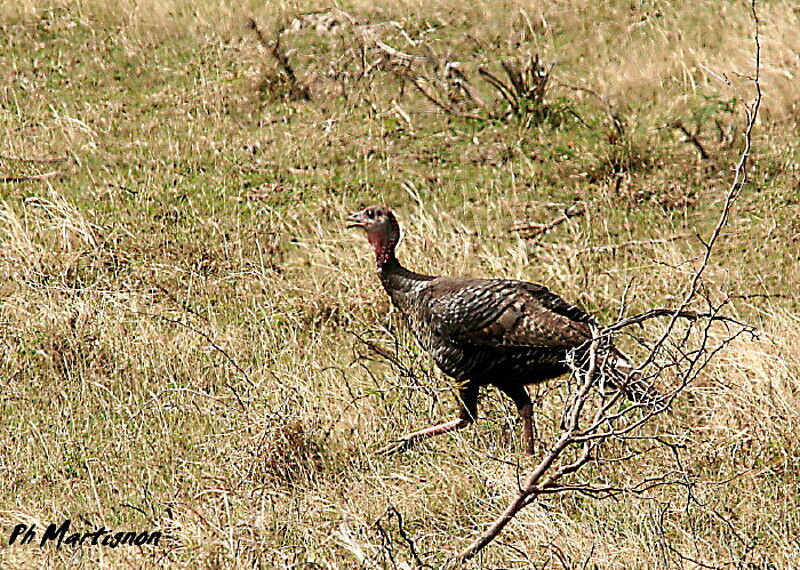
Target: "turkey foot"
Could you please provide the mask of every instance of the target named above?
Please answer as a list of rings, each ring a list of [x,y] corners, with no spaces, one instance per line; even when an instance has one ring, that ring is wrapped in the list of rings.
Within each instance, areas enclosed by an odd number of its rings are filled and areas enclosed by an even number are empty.
[[[406,451],[418,442],[432,437],[441,434],[462,429],[471,423],[463,418],[458,418],[453,420],[414,432],[390,443],[378,451],[378,455],[387,456]]]

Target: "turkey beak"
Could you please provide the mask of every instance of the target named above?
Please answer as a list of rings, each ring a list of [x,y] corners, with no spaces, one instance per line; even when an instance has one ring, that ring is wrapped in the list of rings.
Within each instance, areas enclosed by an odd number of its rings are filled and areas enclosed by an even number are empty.
[[[366,227],[366,224],[362,212],[355,212],[357,213],[350,214],[347,218],[347,228],[362,228]]]

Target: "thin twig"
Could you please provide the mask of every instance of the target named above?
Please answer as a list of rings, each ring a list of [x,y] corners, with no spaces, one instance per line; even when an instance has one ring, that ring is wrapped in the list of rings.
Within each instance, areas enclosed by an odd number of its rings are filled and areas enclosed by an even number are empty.
[[[722,321],[731,323],[746,328],[752,328],[748,325],[733,318],[718,314],[714,312],[700,312],[691,310],[671,308],[654,308],[646,312],[623,319],[603,329],[603,333],[609,333],[636,324],[640,324],[648,320],[659,317],[669,317],[686,319],[694,321],[702,319],[707,319],[710,321]]]
[[[527,222],[518,224],[511,227],[508,231],[521,232],[531,232],[522,237],[526,239],[531,239],[547,232],[571,218],[581,216],[586,214],[586,206],[582,202],[568,207],[562,214],[552,219],[548,222],[543,224],[539,223]]]

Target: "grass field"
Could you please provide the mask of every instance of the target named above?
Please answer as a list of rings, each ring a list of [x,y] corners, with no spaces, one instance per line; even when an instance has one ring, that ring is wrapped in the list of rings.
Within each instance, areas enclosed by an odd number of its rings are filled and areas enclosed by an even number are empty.
[[[753,26],[748,3],[719,0],[560,2],[481,1],[468,8],[457,2],[352,1],[320,8],[315,2],[249,3],[22,0],[0,5],[0,256],[2,392],[0,399],[0,563],[1,567],[438,568],[487,526],[508,501],[533,460],[522,452],[518,417],[510,401],[492,389],[484,392],[476,425],[388,459],[374,454],[388,439],[453,415],[452,387],[414,343],[376,281],[369,245],[342,222],[347,213],[374,202],[395,209],[406,233],[397,255],[421,272],[527,279],[544,285],[611,322],[628,288],[629,313],[672,304],[685,288],[720,209],[742,144],[742,104],[752,99]],[[791,0],[774,0],[760,4],[764,103],[754,135],[751,180],[738,200],[705,277],[704,291],[712,299],[734,296],[726,311],[759,329],[728,347],[664,416],[645,428],[681,445],[678,465],[665,449],[591,467],[587,477],[621,486],[675,469],[676,484],[599,500],[565,493],[531,505],[469,568],[793,568],[800,558],[800,304],[796,298],[800,272],[800,11]],[[159,546],[104,548],[7,544],[13,525],[36,523],[38,530],[70,518],[75,530],[160,530],[167,536]],[[477,72],[480,65],[502,78],[501,61],[530,52],[553,64],[544,101],[507,117],[502,97]],[[541,442],[558,428],[565,382],[534,388]],[[443,61],[458,61],[486,107],[442,86]],[[531,240],[509,228],[523,222],[546,223],[577,202],[586,212]],[[251,16],[268,44],[279,35],[294,81],[248,25]],[[428,92],[451,109],[433,104],[413,84],[414,77],[427,77]]]

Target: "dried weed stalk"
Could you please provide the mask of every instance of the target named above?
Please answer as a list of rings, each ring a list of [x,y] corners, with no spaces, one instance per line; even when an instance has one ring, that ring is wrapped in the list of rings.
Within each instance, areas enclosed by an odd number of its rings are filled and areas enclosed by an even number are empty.
[[[433,74],[407,65],[408,77],[416,89],[428,100],[447,114],[477,120],[505,120],[512,117],[523,121],[527,127],[540,122],[547,116],[549,108],[546,98],[553,63],[545,64],[536,53],[504,60],[499,64],[505,76],[493,72],[486,66],[478,66],[477,74],[496,96],[488,102],[460,63],[432,55],[424,61],[432,62]]]
[[[278,67],[278,73],[266,76],[264,80],[264,88],[275,94],[285,93],[285,97],[292,101],[303,100],[309,100],[311,97],[309,88],[299,80],[286,51],[281,43],[281,37],[287,27],[283,25],[278,26],[274,35],[275,40],[269,40],[265,35],[254,19],[250,18],[247,26],[254,31],[260,44],[272,56]]]

